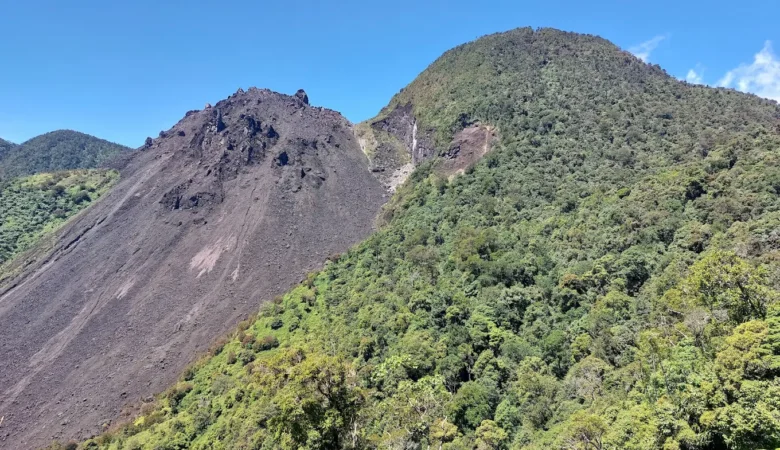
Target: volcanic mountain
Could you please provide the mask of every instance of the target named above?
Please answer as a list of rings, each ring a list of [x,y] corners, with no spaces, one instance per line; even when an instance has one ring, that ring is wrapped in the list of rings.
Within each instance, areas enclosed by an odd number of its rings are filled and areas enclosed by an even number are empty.
[[[0,374],[3,445],[15,448],[86,436],[115,418],[120,405],[143,401],[143,405],[81,448],[468,449],[631,448],[674,449],[775,448],[780,446],[780,158],[780,107],[776,102],[729,90],[686,84],[599,37],[553,30],[524,28],[487,36],[444,53],[372,119],[353,128],[335,112],[309,107],[304,93],[291,97],[253,89],[190,115],[134,155],[124,168],[120,184],[61,232],[52,249],[42,245],[16,262],[20,274],[0,293],[0,360],[12,362]],[[394,190],[373,234],[314,273],[305,272],[368,234],[386,192]],[[180,373],[218,334],[233,329],[203,357]],[[236,321],[270,298],[253,317],[232,328]]]
[[[27,448],[48,443],[51,439],[89,436],[117,416],[122,406],[145,398],[169,386],[185,365],[260,304],[287,290],[329,257],[338,254],[368,234],[387,193],[373,175],[347,120],[334,111],[310,106],[303,95],[289,96],[252,88],[199,111],[190,111],[180,122],[130,156],[121,172],[121,182],[96,204],[66,226],[51,246],[42,245],[15,261],[19,275],[0,287],[0,362],[0,416],[4,417],[0,435],[3,448]]]

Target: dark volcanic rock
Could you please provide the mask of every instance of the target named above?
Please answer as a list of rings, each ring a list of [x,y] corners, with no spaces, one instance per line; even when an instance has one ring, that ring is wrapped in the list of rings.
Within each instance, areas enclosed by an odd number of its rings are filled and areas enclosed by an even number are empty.
[[[304,90],[300,89],[296,92],[295,97],[299,99],[303,102],[303,103],[308,105],[309,104],[309,100],[308,96]]]
[[[122,179],[116,187],[61,231],[53,247],[39,246],[15,278],[0,286],[0,416],[4,417],[0,435],[0,447],[8,450],[46,445],[53,439],[81,439],[99,431],[103,423],[117,417],[124,405],[136,404],[167,387],[191,360],[263,302],[287,290],[334,253],[342,252],[371,232],[373,221],[384,199],[385,191],[368,169],[368,162],[353,136],[349,123],[335,111],[307,106],[302,99],[251,88],[185,118],[122,165]]]
[[[397,107],[390,112],[386,117],[371,124],[372,128],[385,132],[393,136],[403,143],[412,158],[412,162],[416,165],[437,155],[436,154],[432,136],[433,134],[431,130],[419,130],[413,113],[411,104]],[[388,153],[380,148],[378,153]]]
[[[383,184],[391,192],[406,179],[416,166],[423,162],[436,157],[437,153],[434,143],[434,130],[419,128],[411,103],[401,106],[397,106],[386,112],[384,110],[380,118],[359,124],[355,128],[356,137],[364,151],[370,156],[370,169]]]

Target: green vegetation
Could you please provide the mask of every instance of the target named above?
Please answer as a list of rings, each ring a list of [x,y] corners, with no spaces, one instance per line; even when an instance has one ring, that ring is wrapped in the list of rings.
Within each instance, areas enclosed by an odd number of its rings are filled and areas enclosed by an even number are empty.
[[[62,172],[37,174],[8,181],[0,184],[0,264],[4,263],[30,247],[43,235],[56,229],[69,218],[86,207],[109,189],[118,178],[118,173],[110,170],[75,170]]]
[[[748,95],[681,83],[598,38],[547,30],[522,29],[487,37],[448,52],[391,101],[390,107],[412,103],[421,128],[433,130],[441,146],[466,122],[479,121],[497,127],[501,143],[476,166],[451,181],[438,175],[433,163],[419,167],[383,212],[384,224],[374,235],[284,296],[271,302],[193,367],[153,405],[147,405],[135,421],[81,444],[85,449],[292,449],[379,448],[402,449],[747,449],[780,447],[780,145],[778,104]]]
[[[359,140],[362,148],[369,158],[373,161],[377,161],[378,158],[382,157],[396,161],[405,164],[411,162],[411,156],[403,144],[396,137],[384,132],[378,132],[371,127],[369,122],[362,122],[354,126],[355,134]],[[377,155],[375,151],[381,144],[387,145],[392,151],[385,155]]]
[[[10,150],[16,146],[16,144],[0,139],[0,162],[4,157]]]
[[[50,172],[73,169],[96,168],[101,166],[119,153],[130,150],[129,148],[85,134],[68,130],[60,130],[38,136],[19,145],[11,146],[3,152],[3,143],[0,141],[0,179],[10,179],[15,177],[44,172]]]

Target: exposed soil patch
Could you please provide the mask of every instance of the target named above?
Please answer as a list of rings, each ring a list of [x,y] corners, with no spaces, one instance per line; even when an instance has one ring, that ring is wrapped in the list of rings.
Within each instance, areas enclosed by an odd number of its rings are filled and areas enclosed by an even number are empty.
[[[355,135],[364,153],[369,157],[371,170],[389,192],[393,192],[402,184],[419,164],[432,159],[438,159],[436,164],[438,172],[450,176],[461,173],[481,159],[491,148],[496,138],[494,127],[469,121],[464,117],[460,125],[462,129],[454,134],[451,144],[446,150],[436,149],[433,143],[434,129],[421,130],[413,113],[413,105],[396,106],[396,107],[380,119],[359,124],[354,127]]]
[[[447,151],[441,155],[442,159],[437,168],[446,175],[453,175],[462,173],[468,168],[480,160],[483,156],[489,152],[495,139],[495,134],[492,128],[488,126],[479,124],[473,124],[456,133]]]

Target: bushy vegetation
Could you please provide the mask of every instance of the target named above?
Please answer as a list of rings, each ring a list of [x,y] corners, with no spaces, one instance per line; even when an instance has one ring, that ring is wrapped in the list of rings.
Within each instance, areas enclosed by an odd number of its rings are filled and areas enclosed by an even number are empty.
[[[118,178],[118,172],[107,170],[75,170],[52,173],[45,173],[13,179],[0,184],[0,264],[4,263],[30,247],[43,235],[56,229],[69,218],[86,207],[109,189]]]
[[[390,106],[412,103],[422,128],[434,130],[440,145],[467,122],[478,121],[497,127],[501,143],[472,169],[452,180],[439,175],[433,163],[418,168],[384,211],[384,225],[374,235],[287,294],[271,302],[197,364],[134,421],[80,445],[86,449],[332,449],[336,448],[445,449],[744,449],[780,447],[780,138],[778,105],[752,96],[681,83],[600,39],[548,30],[523,29],[484,38],[448,52],[394,99]]]
[[[36,173],[75,169],[94,168],[100,167],[117,155],[130,149],[120,145],[85,134],[69,130],[60,130],[38,136],[19,145],[9,146],[6,151],[2,152],[2,143],[0,143],[0,179],[7,179]]]

